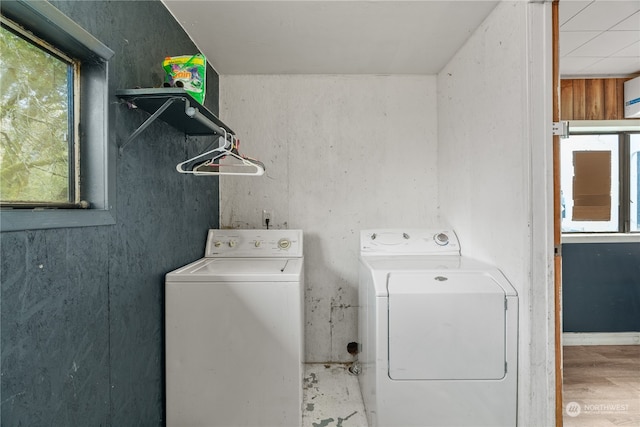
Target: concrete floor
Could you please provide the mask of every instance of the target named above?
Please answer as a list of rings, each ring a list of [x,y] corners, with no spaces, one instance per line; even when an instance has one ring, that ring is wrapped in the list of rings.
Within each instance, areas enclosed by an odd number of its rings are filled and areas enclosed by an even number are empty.
[[[302,427],[368,427],[357,377],[349,373],[347,364],[306,364],[303,386],[303,418]]]

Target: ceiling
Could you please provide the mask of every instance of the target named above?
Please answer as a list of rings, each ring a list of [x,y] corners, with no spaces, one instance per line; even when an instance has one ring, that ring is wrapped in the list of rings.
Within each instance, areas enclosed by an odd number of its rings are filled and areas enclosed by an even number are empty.
[[[271,1],[215,1],[163,0],[219,74],[436,74],[462,45],[496,5],[496,1]]]
[[[561,76],[600,76],[613,75],[622,76],[640,72],[640,0],[614,1],[597,0],[593,1],[574,1],[560,0],[560,57]]]
[[[245,74],[437,74],[499,2],[486,0],[406,1],[360,0],[279,1],[265,0],[250,1],[244,0],[162,0],[217,71],[222,75]],[[607,0],[580,1],[562,0],[560,4],[561,44],[561,75],[622,75],[640,72],[640,0],[611,1]]]

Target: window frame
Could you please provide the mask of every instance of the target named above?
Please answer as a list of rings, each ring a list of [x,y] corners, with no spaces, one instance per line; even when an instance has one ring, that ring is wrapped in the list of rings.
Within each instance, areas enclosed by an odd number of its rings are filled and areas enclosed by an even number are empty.
[[[0,19],[3,29],[44,52],[67,66],[67,88],[69,92],[67,107],[68,117],[67,124],[68,138],[67,142],[68,164],[68,196],[67,201],[28,201],[24,202],[0,201],[0,208],[8,208],[21,209],[54,207],[59,208],[73,208],[78,207],[80,200],[80,172],[78,136],[79,132],[79,122],[80,114],[79,109],[80,79],[80,61],[68,55],[20,26],[1,14]]]
[[[115,168],[117,152],[109,118],[113,113],[109,104],[109,60],[113,57],[114,52],[48,2],[21,0],[1,0],[0,7],[2,15],[69,56],[81,62],[79,77],[80,92],[77,96],[79,103],[79,127],[76,146],[79,152],[80,170],[82,184],[80,198],[88,203],[79,203],[76,209],[39,207],[30,209],[5,207],[0,210],[0,231],[6,231],[110,225],[116,223],[115,206]]]
[[[618,135],[618,160],[619,164],[618,179],[619,202],[618,211],[618,230],[601,232],[595,231],[562,231],[562,242],[588,242],[625,241],[631,240],[640,242],[640,230],[636,231],[630,230],[630,167],[628,163],[630,152],[630,134],[640,134],[640,120],[626,120],[624,121],[616,121],[570,122],[570,135]]]

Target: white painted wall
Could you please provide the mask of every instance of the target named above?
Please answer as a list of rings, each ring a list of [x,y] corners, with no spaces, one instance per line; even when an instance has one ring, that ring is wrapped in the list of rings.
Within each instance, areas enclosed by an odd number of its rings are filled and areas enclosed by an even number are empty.
[[[550,3],[515,2],[501,3],[442,71],[438,74],[438,159],[440,215],[452,224],[458,235],[464,255],[483,259],[499,266],[517,289],[520,297],[519,373],[519,426],[554,425],[552,258],[551,165],[551,136],[550,33]]]
[[[262,209],[272,210],[274,227],[302,228],[305,232],[306,292],[306,358],[309,362],[350,361],[345,345],[357,337],[357,266],[359,229],[382,227],[425,227],[442,220],[452,224],[460,237],[463,253],[498,265],[515,285],[520,297],[519,376],[519,426],[554,425],[553,302],[551,165],[550,2],[502,2],[438,76],[221,76],[221,118],[239,133],[242,151],[265,162],[268,171],[265,178],[220,177],[221,227],[260,228]]]
[[[348,361],[353,360],[346,350],[347,343],[357,340],[357,301],[359,234],[360,229],[388,227],[429,227],[437,221],[437,137],[436,76],[416,76],[255,75],[251,76],[220,76],[220,117],[239,135],[241,152],[265,162],[267,173],[263,178],[220,177],[220,223],[222,227],[261,228],[262,209],[273,210],[273,227],[303,229],[305,234],[306,294],[306,358],[307,362]]]

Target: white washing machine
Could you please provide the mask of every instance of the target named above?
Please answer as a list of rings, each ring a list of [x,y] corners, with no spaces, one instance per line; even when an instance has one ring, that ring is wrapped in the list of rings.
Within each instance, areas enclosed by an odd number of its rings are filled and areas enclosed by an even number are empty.
[[[459,255],[459,243],[454,232],[435,230],[370,230],[361,232],[359,339],[361,346],[359,356],[360,369],[359,382],[370,427],[447,426],[515,426],[517,413],[517,373],[518,299],[516,291],[497,268]]]
[[[299,230],[209,230],[204,258],[167,274],[165,285],[166,311],[166,418],[168,427],[261,426],[300,426],[302,417],[303,343],[303,233]]]

